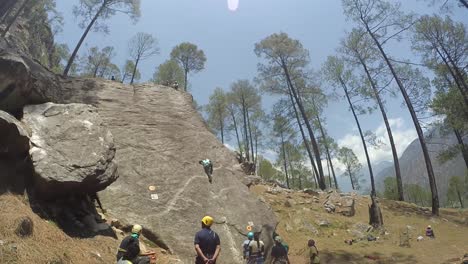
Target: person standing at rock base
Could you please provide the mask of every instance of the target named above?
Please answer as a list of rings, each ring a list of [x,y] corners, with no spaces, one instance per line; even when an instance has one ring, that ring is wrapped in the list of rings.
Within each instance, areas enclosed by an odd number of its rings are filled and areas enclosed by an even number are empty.
[[[247,235],[247,241],[246,239],[243,243],[243,259],[248,261],[249,253],[249,245],[251,241],[252,241],[254,237],[254,233],[253,232],[249,232]]]
[[[290,264],[289,258],[288,257],[288,253],[286,249],[282,244],[282,238],[279,236],[277,236],[273,239],[275,239],[275,247],[274,245],[271,252],[272,260],[272,264]]]
[[[220,252],[221,248],[220,243],[220,239],[216,232],[210,229],[214,221],[211,216],[206,216],[201,220],[202,230],[196,233],[194,241],[195,246],[195,250],[197,254],[196,261],[195,259],[195,264],[215,264]]]
[[[200,164],[203,166],[204,170],[207,175],[209,179],[209,182],[212,183],[213,165],[211,161],[212,160],[206,159],[202,159],[204,160],[200,160],[199,163]]]
[[[254,239],[249,243],[249,260],[248,264],[263,264],[264,262],[264,255],[265,249],[264,242],[260,240],[260,232],[256,232],[254,235]]]

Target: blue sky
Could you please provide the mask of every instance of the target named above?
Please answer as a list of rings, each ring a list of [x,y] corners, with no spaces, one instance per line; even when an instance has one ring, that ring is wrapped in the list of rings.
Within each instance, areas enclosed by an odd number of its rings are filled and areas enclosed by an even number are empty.
[[[352,27],[352,22],[346,21],[340,0],[240,0],[239,7],[235,12],[228,10],[228,0],[142,0],[141,17],[135,25],[124,15],[116,15],[108,21],[110,31],[108,35],[91,32],[81,49],[81,53],[93,46],[105,47],[112,44],[116,49],[117,55],[113,61],[118,65],[122,65],[128,57],[128,40],[137,32],[150,33],[158,38],[161,54],[143,62],[139,68],[142,74],[142,80],[150,79],[157,66],[168,59],[171,50],[175,45],[186,41],[194,43],[204,50],[207,57],[207,63],[204,71],[189,77],[192,93],[199,104],[206,104],[209,96],[216,87],[228,89],[231,83],[238,79],[251,79],[256,76],[258,59],[253,52],[255,43],[273,33],[282,31],[288,33],[292,38],[299,39],[310,52],[311,66],[317,70],[329,55],[333,55],[346,31]],[[344,100],[330,102],[325,115],[328,132],[341,145],[351,147],[363,162],[364,158],[354,122]],[[387,101],[388,116],[391,120],[397,147],[400,155],[406,147],[416,136],[413,126],[406,109],[401,106],[402,99],[398,97]],[[67,43],[72,50],[83,32],[77,25],[79,20],[75,19],[72,13],[72,8],[79,0],[57,1],[58,9],[65,15],[65,24],[63,32],[58,35],[56,41],[60,43]],[[373,131],[386,142],[386,134],[381,117],[378,113],[370,116],[361,116],[364,129]],[[439,11],[434,7],[428,7],[428,1],[416,0],[404,0],[404,10],[431,14]],[[389,51],[395,58],[409,58],[417,61],[410,51],[406,42],[389,45]],[[374,161],[392,160],[389,146],[379,150],[373,150],[371,154]],[[456,7],[452,16],[456,20],[467,23],[468,11]],[[274,102],[273,98],[264,95],[263,102],[267,112]]]

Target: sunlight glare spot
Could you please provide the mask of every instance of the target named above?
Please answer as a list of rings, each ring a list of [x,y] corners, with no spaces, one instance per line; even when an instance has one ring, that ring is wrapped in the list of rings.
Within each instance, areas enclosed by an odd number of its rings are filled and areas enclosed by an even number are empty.
[[[234,12],[235,11],[238,9],[239,4],[239,0],[228,0],[228,6],[229,10]]]

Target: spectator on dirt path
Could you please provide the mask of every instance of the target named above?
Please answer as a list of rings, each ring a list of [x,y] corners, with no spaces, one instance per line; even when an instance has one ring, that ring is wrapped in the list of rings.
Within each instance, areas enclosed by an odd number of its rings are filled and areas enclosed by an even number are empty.
[[[282,239],[280,236],[276,236],[275,239],[275,244],[272,249],[271,253],[272,259],[272,264],[290,264],[289,258],[288,257],[288,253],[286,249],[282,244]]]
[[[148,252],[150,253],[144,253],[140,252],[139,238],[141,234],[142,230],[142,226],[137,224],[132,227],[131,235],[124,238],[121,243],[118,250],[116,258],[117,258],[118,263],[126,263],[130,262],[132,264],[150,264],[150,258],[146,255],[154,253]]]
[[[318,250],[313,239],[310,239],[308,242],[309,252],[309,256],[310,264],[320,264],[320,260]]]
[[[249,253],[249,245],[251,241],[252,241],[254,237],[254,233],[253,232],[249,232],[247,235],[247,240],[244,241],[242,246],[243,248],[243,259],[248,261]]]
[[[260,240],[260,232],[256,232],[254,235],[254,239],[250,242],[249,247],[249,259],[248,264],[263,264],[264,262],[264,253],[265,251],[264,246],[264,242]]]
[[[426,229],[426,236],[429,237],[433,239],[435,238],[435,234],[431,226],[429,224]]]
[[[206,216],[201,220],[202,230],[196,233],[194,241],[196,251],[197,255],[195,262],[195,264],[215,264],[218,257],[221,249],[220,244],[220,239],[218,235],[211,229],[211,227],[214,221],[212,217]]]
[[[206,159],[202,159],[204,160],[200,160],[199,163],[200,164],[203,166],[204,170],[207,175],[209,179],[209,182],[212,183],[213,165],[211,161],[212,160]]]

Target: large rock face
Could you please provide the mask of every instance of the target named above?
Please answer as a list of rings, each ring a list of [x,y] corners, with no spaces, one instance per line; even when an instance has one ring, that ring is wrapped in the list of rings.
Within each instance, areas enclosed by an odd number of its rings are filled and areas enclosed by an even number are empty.
[[[138,86],[134,88],[110,81],[103,82],[84,93],[64,100],[74,102],[86,102],[94,100],[101,116],[114,135],[117,150],[116,157],[119,167],[120,178],[101,194],[101,200],[113,216],[128,224],[137,223],[141,224],[163,244],[180,256],[184,263],[192,263],[195,256],[193,241],[194,235],[200,228],[201,219],[205,215],[214,216],[216,224],[212,227],[221,237],[223,249],[218,263],[241,263],[243,234],[247,233],[246,226],[252,223],[257,227],[263,227],[265,239],[269,236],[276,224],[274,213],[263,203],[250,193],[242,181],[245,176],[238,165],[235,155],[221,144],[207,128],[201,117],[192,106],[191,97],[187,94],[166,87]],[[198,161],[204,158],[210,158],[214,163],[213,185],[208,183],[208,179]],[[83,85],[78,79],[73,85],[79,86]],[[155,191],[150,191],[148,186],[156,186]]]
[[[75,104],[61,105],[48,103],[46,104],[29,106],[25,107],[23,120],[32,131],[30,155],[34,168],[36,189],[43,195],[50,197],[80,193],[94,193],[104,189],[118,178],[117,167],[113,161],[115,153],[112,135],[108,129],[104,127],[102,121],[94,107],[82,104]]]

